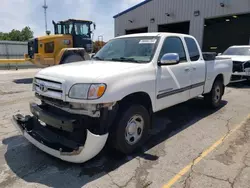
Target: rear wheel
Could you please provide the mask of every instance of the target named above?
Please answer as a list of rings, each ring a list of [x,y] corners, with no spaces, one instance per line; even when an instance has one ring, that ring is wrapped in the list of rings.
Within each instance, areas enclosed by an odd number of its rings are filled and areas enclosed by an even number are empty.
[[[219,105],[220,105],[223,94],[223,84],[221,80],[216,80],[213,85],[212,89],[210,93],[204,96],[204,98],[207,103],[210,107],[215,108],[219,107]]]
[[[123,108],[125,109],[121,111],[121,115],[114,125],[115,126],[111,136],[112,138],[112,144],[115,149],[125,154],[128,154],[132,152],[136,149],[143,145],[148,135],[148,131],[150,126],[150,117],[148,111],[141,105],[131,105],[127,108]]]
[[[79,55],[77,54],[73,54],[71,55],[70,55],[63,59],[63,61],[59,64],[64,64],[76,62],[85,60]]]

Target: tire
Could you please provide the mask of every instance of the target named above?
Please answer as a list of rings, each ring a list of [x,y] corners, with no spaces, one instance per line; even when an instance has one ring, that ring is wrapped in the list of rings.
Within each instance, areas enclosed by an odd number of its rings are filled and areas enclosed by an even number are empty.
[[[213,85],[212,89],[210,93],[204,96],[204,98],[207,104],[212,108],[218,108],[220,106],[222,97],[223,95],[223,91],[224,87],[222,81],[220,80],[216,80]]]
[[[137,148],[141,147],[146,140],[148,136],[148,133],[150,125],[150,117],[149,113],[146,109],[146,108],[141,105],[129,105],[129,107],[128,108],[124,108],[120,111],[121,115],[117,119],[114,124],[113,129],[114,129],[112,133],[111,134],[111,139],[110,141],[114,149],[124,154],[129,154],[136,150]]]
[[[69,55],[64,59],[63,60],[60,64],[64,64],[76,62],[85,60],[79,55],[77,54],[71,54],[73,55]]]

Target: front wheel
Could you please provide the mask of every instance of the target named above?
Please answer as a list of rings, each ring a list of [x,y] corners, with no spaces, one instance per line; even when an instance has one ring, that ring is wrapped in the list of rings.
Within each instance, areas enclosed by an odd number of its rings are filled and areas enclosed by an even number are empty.
[[[221,101],[223,94],[223,84],[221,80],[216,80],[213,85],[212,89],[210,93],[205,95],[204,98],[208,105],[213,108],[218,108],[221,102]]]
[[[118,121],[117,120],[114,126],[115,126],[115,131],[113,131],[112,139],[113,147],[119,151],[125,154],[128,154],[132,152],[136,149],[142,146],[146,139],[148,135],[148,131],[150,126],[150,118],[148,110],[147,110],[141,105],[132,105],[127,108],[123,110],[122,109],[121,115]]]

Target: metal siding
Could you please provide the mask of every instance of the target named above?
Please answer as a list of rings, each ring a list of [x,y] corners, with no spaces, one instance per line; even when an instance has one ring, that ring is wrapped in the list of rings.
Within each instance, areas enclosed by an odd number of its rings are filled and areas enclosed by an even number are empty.
[[[8,41],[0,41],[0,59],[16,59],[20,58],[21,59],[23,58],[25,53],[27,53],[27,42]]]
[[[120,35],[125,34],[125,29],[133,29],[143,27],[148,27],[150,32],[156,32],[159,24],[178,23],[176,22],[190,21],[190,34],[197,38],[198,42],[202,45],[204,25],[204,20],[208,18],[219,17],[228,15],[246,13],[250,13],[250,0],[240,0],[240,4],[238,0],[153,0],[127,13],[115,18],[115,35],[119,34]],[[194,14],[195,9],[200,11],[200,16],[196,17],[195,18]],[[174,13],[174,16],[168,17],[164,14],[168,12],[169,13]],[[220,2],[225,2],[226,5],[223,9],[220,5]],[[150,18],[155,18],[155,23],[150,23]],[[133,19],[136,21],[133,23],[129,23],[128,20]]]

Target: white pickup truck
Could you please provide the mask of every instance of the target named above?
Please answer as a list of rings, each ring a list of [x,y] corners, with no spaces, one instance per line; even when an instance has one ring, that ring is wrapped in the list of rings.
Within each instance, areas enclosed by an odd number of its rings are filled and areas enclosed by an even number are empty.
[[[233,71],[231,79],[231,83],[235,82],[239,82],[243,81],[248,80],[250,81],[250,45],[246,46],[242,45],[238,46],[232,46],[230,47],[218,57],[223,58],[231,58],[233,62]]]
[[[18,114],[13,116],[13,122],[22,134],[33,144],[45,152],[66,161],[77,163],[82,163],[96,156],[103,148],[108,140],[115,149],[126,154],[133,151],[144,143],[152,126],[151,119],[153,113],[196,97],[202,95],[211,107],[219,107],[226,86],[230,81],[232,70],[232,59],[222,59],[205,61],[196,39],[188,35],[168,33],[144,33],[118,37],[110,41],[94,56],[92,60],[67,64],[46,68],[37,73],[33,82],[33,89],[35,96],[41,100],[41,104],[31,103],[30,108],[33,115],[29,116]]]

